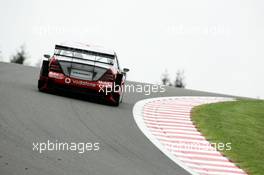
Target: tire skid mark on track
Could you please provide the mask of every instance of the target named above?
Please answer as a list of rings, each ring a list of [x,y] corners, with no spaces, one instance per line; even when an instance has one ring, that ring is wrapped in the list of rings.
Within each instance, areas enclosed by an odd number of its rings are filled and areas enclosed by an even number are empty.
[[[143,100],[136,103],[133,110],[134,118],[138,126],[151,142],[155,145],[165,154],[176,163],[192,174],[206,175],[215,174],[247,174],[227,158],[222,155],[221,153],[214,149],[201,133],[196,128],[191,119],[191,109],[195,106],[210,103],[212,103],[235,100],[233,98],[215,97],[163,97],[157,98]],[[186,148],[181,146],[192,146]]]

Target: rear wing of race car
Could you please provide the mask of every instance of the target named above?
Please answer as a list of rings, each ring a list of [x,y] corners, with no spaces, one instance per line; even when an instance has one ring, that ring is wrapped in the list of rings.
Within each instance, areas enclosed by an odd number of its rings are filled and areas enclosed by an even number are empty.
[[[82,49],[80,48],[76,48],[65,46],[59,45],[55,45],[55,54],[53,55],[60,56],[68,57],[78,59],[86,61],[86,59],[78,57],[71,56],[65,55],[61,55],[57,53],[56,54],[56,50],[63,50],[67,51],[76,52],[83,54],[93,55],[96,56],[103,57],[114,60],[116,56],[117,55],[113,55],[105,53],[97,52],[89,50]],[[99,60],[88,60],[91,61],[96,62],[104,64],[108,64],[113,65],[113,62],[108,62],[110,63],[103,62]]]

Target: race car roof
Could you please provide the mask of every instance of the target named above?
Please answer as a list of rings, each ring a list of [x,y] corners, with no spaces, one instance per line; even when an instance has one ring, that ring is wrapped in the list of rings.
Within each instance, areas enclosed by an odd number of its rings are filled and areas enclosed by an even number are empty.
[[[84,50],[89,51],[100,53],[104,54],[111,55],[115,56],[115,52],[113,50],[107,49],[101,46],[86,44],[81,43],[77,42],[63,42],[65,43],[56,44],[56,46],[62,46],[72,48]]]

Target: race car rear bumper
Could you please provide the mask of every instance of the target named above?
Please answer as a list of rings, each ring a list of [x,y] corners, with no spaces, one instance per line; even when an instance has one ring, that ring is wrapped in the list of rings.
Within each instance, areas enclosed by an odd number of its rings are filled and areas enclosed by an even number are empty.
[[[113,83],[112,82],[92,81],[88,81],[67,77],[63,74],[54,72],[49,72],[49,73],[48,77],[42,76],[41,75],[38,82],[44,84],[42,90],[48,92],[53,91],[62,92],[66,93],[69,92],[73,94],[81,94],[86,95],[90,97],[94,97],[104,99],[110,102],[116,103],[114,102],[116,102],[113,96],[115,92],[114,92],[106,93],[107,91],[106,90],[107,88],[112,88]],[[116,92],[118,93],[120,94],[121,92]]]

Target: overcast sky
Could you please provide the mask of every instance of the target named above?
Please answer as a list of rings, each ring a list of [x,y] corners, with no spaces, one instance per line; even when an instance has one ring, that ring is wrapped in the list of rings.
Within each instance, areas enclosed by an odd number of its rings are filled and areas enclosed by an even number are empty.
[[[63,41],[75,41],[95,44],[113,48],[117,53],[122,66],[130,68],[128,79],[143,82],[156,83],[160,82],[161,74],[167,69],[172,80],[173,80],[178,69],[185,70],[187,88],[235,95],[264,98],[264,83],[263,79],[264,71],[264,0],[173,0],[169,1],[137,0],[126,1],[122,0],[98,0],[94,1],[84,0],[65,1],[47,0],[0,0],[0,49],[2,59],[7,60],[24,43],[27,51],[30,56],[29,64],[36,64],[45,52],[52,54],[55,43],[59,43]]]

